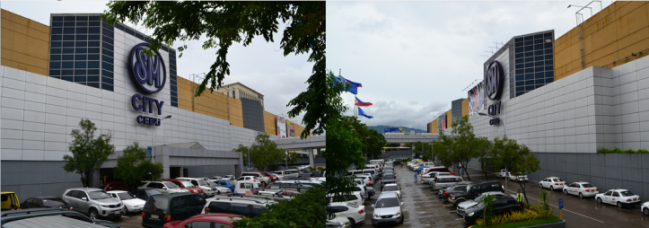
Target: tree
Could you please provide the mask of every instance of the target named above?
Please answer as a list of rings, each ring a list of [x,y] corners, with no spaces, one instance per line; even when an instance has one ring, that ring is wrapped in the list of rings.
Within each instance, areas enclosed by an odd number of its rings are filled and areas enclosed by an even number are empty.
[[[106,5],[110,8],[105,11],[103,16],[110,24],[127,20],[135,24],[141,23],[148,29],[152,29],[151,50],[158,50],[163,42],[172,46],[174,41],[198,40],[202,35],[208,39],[202,45],[202,49],[218,48],[215,61],[196,92],[195,96],[199,96],[208,86],[212,92],[221,86],[223,78],[230,73],[230,66],[226,58],[229,48],[236,42],[248,47],[255,36],[261,36],[267,41],[274,42],[273,34],[278,32],[279,22],[287,23],[280,45],[285,56],[289,54],[309,54],[308,62],[314,62],[312,74],[307,81],[309,85],[307,91],[301,93],[287,104],[295,107],[288,112],[289,117],[295,117],[306,110],[303,121],[306,125],[300,137],[305,138],[312,129],[314,134],[323,134],[327,122],[326,91],[326,2],[301,2],[293,1],[281,2],[187,1],[162,2],[158,1],[111,1]],[[189,47],[185,45],[178,48],[180,55]],[[147,54],[153,54],[148,49]]]
[[[145,148],[141,148],[137,142],[134,142],[133,144],[125,148],[122,156],[118,157],[117,162],[114,172],[115,177],[120,179],[131,189],[136,188],[142,180],[148,179],[151,180],[155,180],[160,179],[164,171],[163,165],[159,162],[153,163],[147,159],[147,152]]]
[[[487,171],[487,169],[491,169],[493,166],[491,162],[490,162],[492,159],[490,155],[490,150],[493,146],[493,142],[488,140],[487,140],[489,145],[485,149],[481,150],[478,158],[481,166],[481,169],[483,173],[486,180],[488,180]]]
[[[520,175],[532,173],[540,170],[539,161],[529,149],[526,145],[518,144],[516,140],[509,139],[505,135],[503,139],[495,138],[493,147],[491,148],[490,153],[495,158],[493,162],[501,167],[508,168],[513,175]],[[526,182],[519,182],[519,185],[527,203],[529,203],[526,192]]]
[[[355,132],[356,132],[363,143],[362,150],[366,158],[378,158],[381,156],[383,147],[385,146],[387,142],[384,136],[377,131],[372,129],[367,128],[366,124],[360,122],[359,118],[349,116],[345,116],[341,118],[347,118],[351,122]]]
[[[292,164],[296,162],[297,158],[297,153],[287,153],[284,149],[278,148],[276,143],[270,139],[269,135],[265,133],[259,133],[255,138],[255,142],[249,147],[244,146],[241,144],[235,149],[233,151],[242,153],[244,161],[244,163],[247,163],[249,158],[256,170],[264,171],[267,166],[272,170],[279,164],[283,164],[287,161]],[[250,152],[250,158],[246,155]]]
[[[82,119],[79,123],[80,129],[73,129],[70,135],[74,138],[68,149],[73,155],[64,155],[63,158],[67,163],[63,167],[66,172],[74,172],[81,175],[80,179],[84,187],[89,187],[89,177],[94,170],[99,170],[101,166],[115,150],[115,146],[111,144],[111,134],[102,134],[95,138],[95,132],[97,129],[94,123],[87,119]]]
[[[418,155],[422,155],[422,160],[427,161],[431,161],[435,158],[434,157],[432,154],[432,147],[431,143],[423,143],[420,141],[419,141],[414,144],[414,147],[413,154],[416,150],[417,154]]]
[[[438,140],[432,144],[433,152],[433,156],[439,159],[442,164],[447,167],[453,167],[457,165],[456,161],[454,157],[453,150],[454,143],[453,139],[442,132],[439,136]]]
[[[464,169],[468,179],[471,180],[468,170],[468,164],[471,160],[479,157],[481,152],[489,148],[489,140],[485,137],[476,137],[473,131],[473,127],[469,121],[468,116],[464,116],[463,118],[457,121],[452,124],[453,142],[452,151],[453,155],[451,156],[455,163],[460,165],[462,169]]]

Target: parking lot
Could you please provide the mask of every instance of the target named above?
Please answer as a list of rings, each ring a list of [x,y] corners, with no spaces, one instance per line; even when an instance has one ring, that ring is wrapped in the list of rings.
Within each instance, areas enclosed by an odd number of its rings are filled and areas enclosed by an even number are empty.
[[[141,224],[142,220],[141,213],[129,213],[127,214],[122,216],[120,219],[112,220],[114,223],[118,224],[124,228],[140,228],[144,227]],[[208,200],[218,197],[218,195],[211,197],[205,199]]]
[[[383,225],[385,227],[468,227],[456,213],[451,204],[442,202],[442,200],[437,198],[436,192],[430,191],[427,185],[414,183],[413,172],[406,168],[396,164],[395,169],[398,184],[401,189],[404,206],[403,214],[405,219],[403,224]],[[563,197],[564,205],[562,215],[567,227],[649,227],[649,216],[644,216],[640,211],[639,207],[620,209],[613,205],[599,204],[592,198],[581,198],[571,195],[564,195],[561,191],[557,190],[550,193],[550,204],[555,214],[559,216],[558,200]],[[380,193],[380,182],[375,185],[376,194],[369,200],[365,202],[366,212],[366,218],[363,223],[353,227],[372,227],[371,220],[373,212],[372,204],[374,204]],[[542,189],[533,181],[529,181],[526,188],[528,200],[532,203],[540,203],[537,196]],[[477,170],[470,170],[472,175],[472,181],[476,182],[485,181],[484,176]],[[514,194],[519,187],[518,183],[508,182],[507,194]],[[505,186],[505,180],[488,174],[489,180],[499,180]]]

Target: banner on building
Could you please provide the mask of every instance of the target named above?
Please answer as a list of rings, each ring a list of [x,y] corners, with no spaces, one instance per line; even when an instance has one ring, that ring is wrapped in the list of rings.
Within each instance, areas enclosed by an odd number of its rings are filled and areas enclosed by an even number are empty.
[[[484,87],[483,82],[480,82],[480,83],[468,91],[469,116],[470,115],[475,115],[480,111],[484,109]]]
[[[278,116],[277,119],[277,133],[278,139],[285,138],[287,137],[286,124],[286,119],[283,117]]]
[[[384,128],[384,134],[387,133],[404,133],[405,131],[403,127],[396,127],[394,128]]]
[[[289,120],[286,120],[287,137],[295,137],[295,123]]]
[[[446,122],[446,113],[442,114],[439,118],[440,126],[440,131],[444,131],[447,127]]]

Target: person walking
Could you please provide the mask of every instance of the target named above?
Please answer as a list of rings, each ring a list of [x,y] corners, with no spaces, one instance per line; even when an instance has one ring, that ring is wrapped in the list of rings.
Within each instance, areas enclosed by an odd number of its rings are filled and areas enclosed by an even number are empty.
[[[403,168],[404,161],[402,161],[401,164],[401,168]]]
[[[523,194],[522,194],[520,189],[517,190],[518,194],[517,192],[516,197],[517,202],[522,209],[524,205],[523,202]]]
[[[422,166],[418,166],[420,167],[418,168],[416,173],[418,174],[416,175],[420,175],[422,171],[423,167],[422,169]]]

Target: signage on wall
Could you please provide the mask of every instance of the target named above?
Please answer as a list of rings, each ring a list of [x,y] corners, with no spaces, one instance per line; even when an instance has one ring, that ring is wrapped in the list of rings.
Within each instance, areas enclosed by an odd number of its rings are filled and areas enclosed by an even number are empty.
[[[480,82],[480,83],[470,90],[469,89],[468,93],[469,115],[474,115],[478,114],[479,111],[483,109],[484,97],[484,82]]]
[[[487,96],[490,100],[497,101],[487,107],[488,115],[493,116],[499,115],[501,111],[501,103],[500,98],[503,92],[505,78],[502,67],[498,61],[494,60],[490,64],[485,73],[485,80],[484,78],[485,86],[485,91]],[[491,125],[497,125],[501,123],[500,119],[497,117],[490,120],[489,123]]]
[[[286,135],[286,120],[282,117],[278,116],[277,119],[277,133],[278,139],[284,138],[288,137]]]
[[[163,59],[159,52],[155,51],[155,56],[149,56],[143,53],[143,52],[149,44],[145,43],[141,43],[133,47],[128,57],[128,70],[131,76],[131,79],[136,88],[141,92],[147,94],[154,94],[159,92],[164,88],[167,78],[166,71],[166,67]],[[138,94],[134,94],[131,99],[131,106],[137,111],[152,113],[156,110],[158,115],[162,115],[162,109],[165,101],[160,101],[152,97],[149,97]],[[159,118],[140,115],[136,119],[137,123],[145,125],[157,126],[161,126],[161,119]]]

